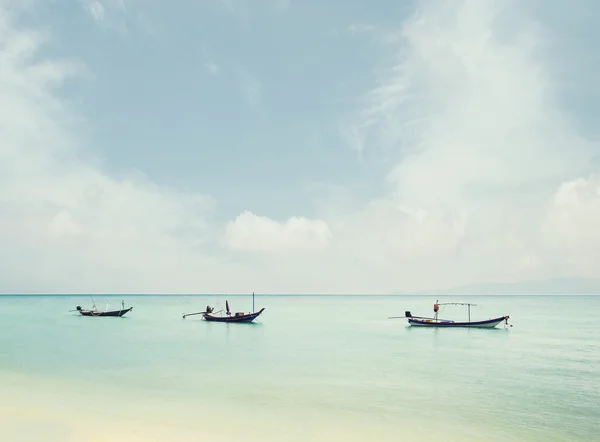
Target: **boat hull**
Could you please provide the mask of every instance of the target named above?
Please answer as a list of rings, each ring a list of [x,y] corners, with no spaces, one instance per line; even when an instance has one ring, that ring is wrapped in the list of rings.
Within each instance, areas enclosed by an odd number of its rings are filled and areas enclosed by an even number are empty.
[[[254,321],[266,308],[263,308],[257,312],[252,313],[243,315],[223,316],[215,316],[208,314],[204,314],[203,316],[206,321],[213,322],[218,322],[241,323],[246,323]]]
[[[436,321],[432,319],[426,319],[408,318],[408,323],[412,326],[425,327],[448,328],[493,328],[502,322],[507,320],[510,316],[501,316],[503,317],[494,318],[482,321],[463,322],[443,321]]]
[[[131,308],[112,311],[103,312],[91,310],[79,310],[79,312],[82,316],[105,317],[121,317],[132,310],[134,307],[129,307]]]

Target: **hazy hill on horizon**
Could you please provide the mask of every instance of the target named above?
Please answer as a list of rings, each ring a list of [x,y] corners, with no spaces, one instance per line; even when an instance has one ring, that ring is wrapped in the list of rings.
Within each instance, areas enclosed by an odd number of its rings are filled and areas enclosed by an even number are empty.
[[[552,294],[577,295],[582,294],[600,294],[600,279],[573,277],[564,277],[541,280],[533,280],[514,282],[496,283],[492,282],[472,284],[450,288],[437,290],[430,290],[414,292],[414,294],[458,294],[467,295],[471,294],[478,295],[507,294],[537,295]]]

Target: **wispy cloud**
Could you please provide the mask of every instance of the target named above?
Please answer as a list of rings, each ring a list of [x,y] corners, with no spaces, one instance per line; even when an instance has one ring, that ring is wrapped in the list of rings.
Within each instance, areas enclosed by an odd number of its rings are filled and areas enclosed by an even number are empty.
[[[69,107],[57,95],[56,90],[73,72],[73,63],[48,58],[43,49],[46,36],[18,27],[11,20],[11,12],[3,9],[0,15],[4,21],[0,34],[3,48],[0,52],[0,93],[3,98],[0,102],[0,195],[0,256],[6,265],[2,268],[3,291],[12,286],[23,292],[49,291],[62,292],[101,291],[105,292],[139,290],[152,292],[174,290],[175,286],[191,288],[198,268],[207,267],[199,262],[209,258],[200,251],[217,241],[209,229],[215,202],[207,195],[183,193],[157,185],[142,175],[134,172],[125,178],[115,178],[97,164],[83,160],[88,156],[84,141],[73,129]],[[209,287],[214,276],[205,275],[203,279]],[[192,273],[189,266],[194,260],[197,267]],[[35,278],[31,276],[31,268],[35,268]],[[173,284],[173,274],[179,282]]]
[[[154,19],[149,16],[142,4],[137,7],[132,7],[124,0],[84,0],[83,6],[85,10],[98,26],[103,29],[115,31],[124,35],[134,31],[139,31],[148,36],[156,36],[162,33],[162,26]]]
[[[244,96],[249,105],[254,109],[257,110],[260,108],[262,101],[262,87],[260,82],[248,69],[244,68],[240,68],[238,71],[238,76],[241,88]]]
[[[84,7],[89,14],[95,21],[99,23],[106,19],[109,14],[126,14],[128,10],[125,0],[84,0]]]
[[[244,91],[248,102],[253,108],[257,109],[260,107],[262,99],[261,90],[261,85],[258,81],[252,80],[245,83],[243,87],[244,87]]]
[[[397,190],[370,210],[369,223],[388,218],[395,221],[383,228],[388,238],[386,247],[393,257],[418,263],[419,273],[409,279],[424,281],[428,271],[454,282],[469,282],[469,278],[515,278],[537,272],[550,273],[556,269],[538,235],[552,194],[564,182],[590,171],[590,159],[599,146],[582,140],[558,104],[556,86],[550,78],[551,61],[543,57],[547,31],[518,8],[497,8],[490,2],[458,1],[450,5],[442,1],[424,1],[392,42],[390,64],[379,72],[376,86],[370,91],[356,123],[345,129],[359,151],[377,146],[394,151],[401,160],[388,177]]]
[[[219,73],[220,69],[220,66],[213,62],[208,62],[204,65],[211,74],[215,74]]]
[[[126,17],[127,11],[125,4],[122,0],[84,0],[83,7],[89,16],[95,23],[99,27],[103,29],[116,31],[127,34],[128,28],[127,24],[122,20]]]
[[[202,47],[202,56],[204,60],[205,60],[204,65],[208,72],[214,75],[214,74],[218,74],[220,72],[221,68],[210,56],[206,48],[207,47]]]
[[[98,23],[100,23],[104,20],[105,16],[105,9],[102,3],[98,1],[91,1],[86,3],[85,7],[90,16]]]

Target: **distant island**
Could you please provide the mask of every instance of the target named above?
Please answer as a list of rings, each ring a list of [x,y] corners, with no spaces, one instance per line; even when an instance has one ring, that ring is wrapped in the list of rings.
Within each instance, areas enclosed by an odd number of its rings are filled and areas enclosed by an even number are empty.
[[[493,282],[472,284],[445,289],[421,291],[413,292],[413,294],[460,294],[467,295],[471,294],[476,295],[501,294],[512,295],[551,295],[562,294],[567,295],[600,294],[600,279],[572,277],[566,277],[541,280],[533,280],[516,282],[494,283]]]

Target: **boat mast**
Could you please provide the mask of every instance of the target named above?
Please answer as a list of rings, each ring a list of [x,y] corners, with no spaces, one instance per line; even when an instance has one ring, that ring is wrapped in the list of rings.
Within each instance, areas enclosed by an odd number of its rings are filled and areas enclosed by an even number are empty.
[[[255,296],[253,291],[252,296],[252,312],[256,311],[255,310],[254,297]]]
[[[461,303],[450,302],[446,303],[439,304],[441,305],[467,305],[468,307],[468,322],[472,322],[470,320],[470,310],[471,306],[477,306],[477,304],[465,303]],[[437,318],[437,312],[436,314],[436,320]],[[435,310],[435,307],[434,308]]]

